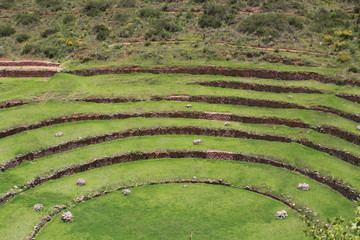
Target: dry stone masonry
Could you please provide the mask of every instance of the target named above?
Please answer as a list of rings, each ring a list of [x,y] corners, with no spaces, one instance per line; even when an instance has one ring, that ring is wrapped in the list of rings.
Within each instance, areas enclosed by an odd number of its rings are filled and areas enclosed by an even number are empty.
[[[281,211],[277,211],[276,216],[278,218],[283,219],[287,217],[288,217],[288,215],[286,211],[287,210],[279,210]]]
[[[62,132],[59,132],[55,133],[56,138],[57,137],[59,137],[63,136],[64,133]]]
[[[129,195],[132,193],[131,190],[127,189],[124,189],[122,192],[122,193],[124,196]]]
[[[83,179],[78,179],[76,183],[78,186],[85,186],[86,185],[86,181]]]
[[[194,145],[198,145],[202,144],[202,140],[200,139],[195,139],[193,142]]]
[[[38,212],[41,211],[43,209],[43,205],[41,204],[35,204],[33,208],[35,212],[36,211]]]
[[[64,222],[71,222],[73,219],[73,214],[69,211],[62,213],[61,216],[61,220]]]
[[[298,189],[306,191],[308,191],[310,188],[309,184],[305,183],[299,183],[298,185]]]

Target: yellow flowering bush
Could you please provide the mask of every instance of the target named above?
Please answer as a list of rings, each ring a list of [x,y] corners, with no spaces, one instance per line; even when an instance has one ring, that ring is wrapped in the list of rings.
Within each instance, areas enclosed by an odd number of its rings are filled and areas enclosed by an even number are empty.
[[[349,38],[353,35],[353,31],[349,30],[345,30],[343,31],[335,31],[335,35],[339,37],[345,38]]]
[[[72,37],[70,38],[58,38],[57,41],[62,42],[67,44],[65,45],[72,46],[79,46],[81,41],[82,41],[82,37]]]

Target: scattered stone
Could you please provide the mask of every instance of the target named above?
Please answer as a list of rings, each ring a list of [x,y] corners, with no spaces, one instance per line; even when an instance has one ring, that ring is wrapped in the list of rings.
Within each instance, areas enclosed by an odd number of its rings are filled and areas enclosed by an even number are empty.
[[[202,142],[202,140],[200,139],[195,139],[193,142],[194,145],[200,145]]]
[[[288,98],[293,98],[293,96],[292,95],[288,95]]]
[[[277,211],[276,216],[277,217],[281,219],[283,219],[287,217],[288,217],[288,215],[286,211],[284,210],[279,210],[281,211]]]
[[[186,108],[192,108],[193,107],[192,104],[188,104],[187,103]]]
[[[35,204],[33,208],[35,210],[33,211],[38,211],[38,212],[42,210],[43,209],[43,205],[41,204]]]
[[[185,185],[182,187],[187,188],[188,188],[188,185]]]
[[[130,195],[132,193],[131,190],[127,189],[126,189],[122,191],[122,193],[125,197],[125,195]]]
[[[69,222],[73,220],[73,214],[69,211],[62,213],[61,218],[62,221],[65,222]]]
[[[360,126],[359,124],[356,128],[356,130],[359,130],[360,132]]]
[[[86,181],[83,179],[78,179],[76,183],[78,186],[82,186],[86,185]]]
[[[310,187],[309,184],[305,183],[299,183],[298,185],[298,189],[306,191],[308,191]]]
[[[230,123],[229,122],[225,122],[224,125],[225,126],[230,126]]]
[[[86,201],[85,200],[85,196],[83,196],[76,198],[75,201],[76,202],[78,203]]]
[[[64,133],[62,132],[58,132],[54,134],[56,135],[54,136],[59,137],[64,135]]]

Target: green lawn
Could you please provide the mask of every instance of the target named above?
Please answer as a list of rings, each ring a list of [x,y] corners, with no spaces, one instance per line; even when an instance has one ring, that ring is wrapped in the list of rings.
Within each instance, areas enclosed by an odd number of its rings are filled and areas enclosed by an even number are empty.
[[[259,140],[239,139],[191,135],[162,135],[158,136],[153,136],[133,137],[125,139],[120,139],[108,142],[92,145],[53,155],[37,159],[34,161],[26,162],[19,166],[0,173],[0,193],[5,194],[12,187],[16,185],[19,186],[36,177],[42,176],[67,166],[90,161],[91,159],[114,155],[131,151],[149,151],[173,149],[202,150],[207,150],[212,149],[244,153],[250,155],[262,156],[277,161],[288,163],[299,168],[306,169],[316,170],[325,175],[333,175],[346,181],[356,189],[360,189],[360,169],[350,164],[336,158],[301,145],[293,143],[282,143]],[[193,145],[192,141],[199,138],[203,140],[203,145]]]
[[[170,179],[187,179],[195,176],[199,179],[214,179],[221,178],[225,181],[240,186],[250,185],[259,187],[264,190],[269,190],[266,186],[270,187],[274,194],[284,194],[292,196],[294,204],[307,206],[314,210],[321,219],[340,215],[349,218],[354,216],[354,204],[338,193],[321,184],[301,175],[283,169],[261,164],[215,160],[193,159],[159,159],[133,162],[115,165],[92,170],[49,182],[36,188],[27,191],[13,199],[0,208],[0,222],[5,223],[0,225],[3,240],[21,239],[30,234],[34,225],[55,205],[67,204],[77,197],[102,189],[110,189],[128,184],[145,183]],[[297,184],[303,182],[310,183],[311,191],[301,191],[297,189]],[[32,206],[37,203],[44,203],[44,209],[41,213],[33,211]],[[83,187],[76,186],[75,181],[80,178],[87,180],[87,185]]]
[[[215,104],[203,103],[191,103],[194,107],[189,109],[185,107],[190,102],[171,102],[167,101],[151,102],[123,103],[101,104],[97,103],[75,102],[48,101],[46,102],[37,103],[6,109],[0,110],[0,129],[3,130],[17,126],[30,124],[42,121],[46,119],[67,115],[81,113],[95,113],[112,114],[117,112],[134,113],[152,112],[175,111],[200,111],[228,113],[245,116],[264,117],[275,117],[289,119],[299,119],[313,126],[329,125],[334,126],[349,132],[358,133],[356,129],[358,123],[351,121],[335,115],[314,111],[295,109],[279,109],[255,107],[251,107],[236,105]]]
[[[46,240],[51,239],[55,240],[86,239],[102,240],[109,239],[164,239],[271,239],[306,239],[302,230],[304,225],[298,217],[296,212],[287,206],[276,201],[260,195],[231,187],[217,186],[212,186],[201,184],[189,184],[185,189],[184,184],[168,184],[166,185],[150,186],[133,188],[130,196],[124,196],[118,191],[78,205],[71,210],[76,219],[71,223],[63,223],[58,216],[42,230],[37,238]],[[275,218],[273,214],[284,208],[290,216],[283,220]]]
[[[90,96],[95,96],[112,97],[119,96],[124,97],[147,98],[154,96],[164,96],[184,94],[195,96],[201,95],[222,96],[239,97],[243,98],[269,100],[289,102],[308,107],[322,105],[334,108],[345,112],[354,113],[360,113],[360,109],[358,104],[337,97],[333,94],[285,93],[279,93],[263,92],[235,89],[220,88],[185,84],[198,81],[198,77],[193,75],[181,75],[173,74],[159,75],[149,74],[103,75],[89,77],[85,77],[67,74],[57,74],[48,81],[42,81],[37,79],[23,80],[5,80],[2,87],[4,90],[0,99],[2,101],[14,99],[65,99],[82,98]],[[202,80],[211,76],[202,76]],[[218,75],[215,79],[219,79]]]
[[[1,148],[0,162],[6,160],[16,157],[18,155],[33,151],[39,150],[68,141],[72,141],[76,140],[80,137],[89,137],[108,133],[116,131],[122,131],[137,128],[141,128],[183,126],[189,126],[226,129],[235,129],[260,134],[268,134],[287,137],[295,139],[308,139],[318,144],[336,149],[340,149],[344,151],[349,151],[360,156],[360,148],[356,145],[328,134],[322,134],[311,129],[293,128],[281,125],[252,124],[236,122],[232,122],[230,127],[224,126],[224,121],[193,119],[171,118],[132,118],[120,120],[98,120],[78,122],[67,123],[45,127],[20,133],[15,135],[0,139],[0,150]],[[55,132],[62,132],[65,134],[61,137],[55,137]]]

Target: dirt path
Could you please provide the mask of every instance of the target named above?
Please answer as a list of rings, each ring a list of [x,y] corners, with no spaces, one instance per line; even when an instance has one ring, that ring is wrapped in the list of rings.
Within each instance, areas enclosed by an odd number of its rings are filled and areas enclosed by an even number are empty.
[[[31,59],[22,60],[18,61],[13,61],[3,58],[1,59],[0,60],[0,70],[46,70],[59,71],[63,70],[59,63],[53,63],[53,62]]]

